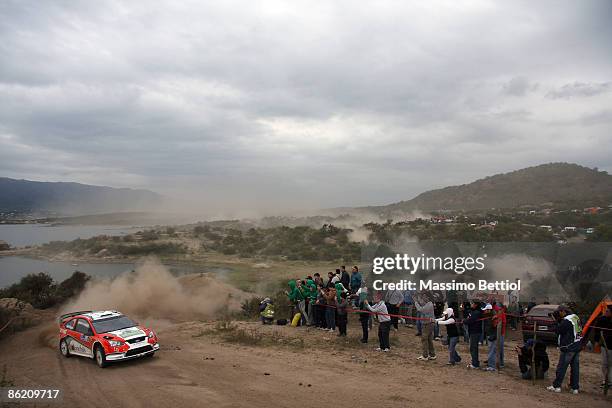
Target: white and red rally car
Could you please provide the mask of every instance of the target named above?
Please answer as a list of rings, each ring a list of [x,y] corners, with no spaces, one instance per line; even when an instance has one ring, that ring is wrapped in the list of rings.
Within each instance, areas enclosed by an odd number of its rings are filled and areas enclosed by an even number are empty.
[[[159,350],[158,338],[151,329],[142,327],[124,315],[116,311],[80,311],[59,316],[59,346],[61,354],[66,357],[73,355],[94,358],[99,367],[105,367],[108,362],[124,360],[146,356],[153,356],[155,351]]]

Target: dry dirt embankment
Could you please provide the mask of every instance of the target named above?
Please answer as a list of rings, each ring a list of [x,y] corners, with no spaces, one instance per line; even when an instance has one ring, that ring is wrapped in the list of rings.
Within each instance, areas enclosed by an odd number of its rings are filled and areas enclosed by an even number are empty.
[[[446,367],[443,347],[438,342],[439,357],[438,361],[423,363],[415,361],[420,346],[413,329],[401,327],[399,333],[392,334],[393,351],[387,355],[372,351],[375,344],[361,345],[358,341],[357,321],[351,321],[347,340],[315,329],[267,326],[252,322],[225,324],[201,322],[167,323],[158,329],[163,349],[153,358],[127,362],[100,369],[89,359],[60,357],[56,347],[56,329],[53,324],[32,328],[3,340],[0,349],[0,359],[7,368],[8,376],[19,386],[60,386],[65,392],[64,405],[103,407],[136,407],[153,406],[283,407],[294,406],[320,407],[325,401],[338,407],[371,406],[470,407],[491,405],[513,407],[609,407],[610,402],[603,399],[597,386],[599,375],[599,356],[584,352],[581,363],[583,395],[575,396],[567,394],[551,394],[543,389],[549,383],[540,381],[534,388],[529,381],[520,380],[511,341],[507,343],[506,368],[501,374],[469,371],[462,366]],[[468,351],[462,343],[459,349],[465,360]]]

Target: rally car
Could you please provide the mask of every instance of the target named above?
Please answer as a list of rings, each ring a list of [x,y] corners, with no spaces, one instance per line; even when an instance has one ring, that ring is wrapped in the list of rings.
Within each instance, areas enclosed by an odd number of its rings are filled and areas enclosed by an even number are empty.
[[[62,355],[66,357],[73,355],[94,358],[99,367],[104,367],[110,362],[118,361],[153,355],[159,349],[158,338],[152,329],[142,327],[124,315],[116,311],[80,311],[59,316],[59,348]]]

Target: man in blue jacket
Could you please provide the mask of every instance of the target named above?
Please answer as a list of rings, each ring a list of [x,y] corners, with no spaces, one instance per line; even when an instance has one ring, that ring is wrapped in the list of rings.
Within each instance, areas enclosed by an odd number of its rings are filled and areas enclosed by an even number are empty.
[[[467,325],[469,336],[469,348],[471,356],[471,363],[467,367],[471,369],[476,369],[480,367],[479,358],[479,343],[482,332],[482,313],[480,307],[480,302],[473,299],[470,305],[471,309],[469,314],[463,323]]]
[[[358,270],[358,266],[353,266],[352,269],[352,273],[350,279],[350,290],[352,294],[354,294],[361,288],[362,284],[362,277]]]
[[[560,305],[554,314],[557,321],[557,326],[556,333],[558,336],[558,342],[560,354],[556,373],[556,377],[552,385],[547,387],[547,390],[558,393],[561,392],[561,386],[568,367],[571,366],[570,379],[571,394],[579,394],[579,354],[581,350],[581,340],[582,328],[580,318],[564,305]]]

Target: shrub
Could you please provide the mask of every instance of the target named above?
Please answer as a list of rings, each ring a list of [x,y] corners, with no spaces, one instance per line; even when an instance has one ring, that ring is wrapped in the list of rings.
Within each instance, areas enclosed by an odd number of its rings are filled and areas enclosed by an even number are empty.
[[[51,307],[68,299],[78,294],[84,287],[90,276],[76,270],[71,277],[65,280],[58,285],[54,283],[53,279],[46,273],[30,274],[24,277],[18,282],[4,289],[0,289],[0,298],[11,297],[29,303],[35,308],[43,309]]]

